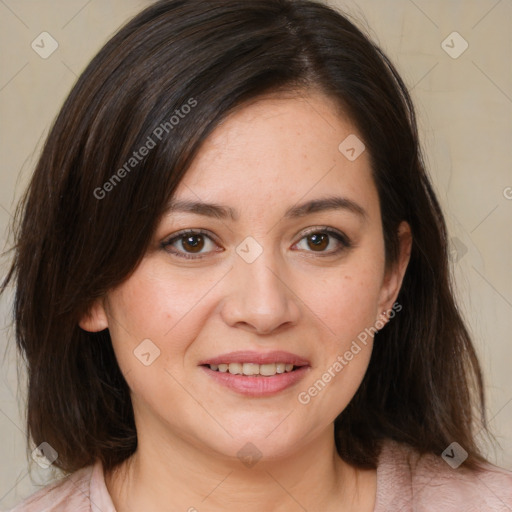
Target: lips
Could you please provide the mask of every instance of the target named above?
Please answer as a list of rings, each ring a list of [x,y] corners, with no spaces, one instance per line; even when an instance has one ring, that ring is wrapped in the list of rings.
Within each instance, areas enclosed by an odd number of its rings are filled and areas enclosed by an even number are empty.
[[[264,352],[246,351],[238,351],[224,354],[201,361],[199,365],[203,366],[208,365],[215,365],[235,363],[241,364],[250,363],[261,365],[282,363],[287,364],[291,364],[296,367],[309,366],[310,364],[308,360],[290,352],[280,351]]]
[[[219,384],[243,395],[255,397],[262,397],[276,394],[296,384],[303,378],[310,368],[310,364],[307,359],[292,353],[281,351],[266,352],[266,353],[251,351],[240,351],[225,354],[204,360],[199,363],[209,377]]]

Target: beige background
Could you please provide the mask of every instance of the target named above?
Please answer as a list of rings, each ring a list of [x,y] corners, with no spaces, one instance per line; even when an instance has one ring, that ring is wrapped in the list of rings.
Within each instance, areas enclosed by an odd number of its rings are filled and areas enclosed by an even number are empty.
[[[366,27],[395,63],[410,88],[417,107],[426,158],[440,199],[444,207],[453,244],[453,261],[457,288],[463,310],[474,336],[487,378],[488,412],[495,435],[501,446],[488,450],[489,459],[512,470],[512,276],[511,265],[512,243],[511,229],[512,207],[512,2],[507,0],[361,0],[357,2],[340,0],[329,4],[344,8]],[[2,248],[6,242],[8,225],[17,199],[27,183],[50,125],[77,76],[110,35],[122,24],[150,2],[146,0],[0,0],[0,31],[1,57],[0,96],[2,165],[0,169],[0,228]],[[35,489],[34,483],[45,482],[51,470],[39,470],[28,476],[24,423],[17,406],[23,402],[23,389],[18,389],[12,324],[9,315],[11,297],[5,296],[0,301],[2,325],[0,340],[1,359],[0,408],[0,509],[8,508]],[[30,45],[42,31],[47,31],[58,43],[58,49],[46,59],[41,58]],[[455,59],[444,51],[441,43],[456,30],[469,45],[466,51]],[[446,42],[452,55],[458,54],[465,43],[451,35]],[[5,257],[2,261],[2,276],[6,268]]]

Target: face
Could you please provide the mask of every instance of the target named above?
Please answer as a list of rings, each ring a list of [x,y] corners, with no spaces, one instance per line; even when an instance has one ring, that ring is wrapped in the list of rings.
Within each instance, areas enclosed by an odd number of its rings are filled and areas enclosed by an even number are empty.
[[[80,325],[87,330],[109,328],[119,365],[130,387],[139,437],[150,433],[208,452],[232,457],[250,441],[264,457],[286,456],[332,430],[333,421],[352,399],[367,369],[372,347],[371,327],[384,325],[382,312],[391,310],[399,289],[407,258],[387,272],[378,194],[372,178],[369,156],[360,144],[358,131],[327,97],[312,93],[303,97],[264,97],[231,115],[209,137],[176,192],[166,215],[162,218],[148,252],[132,275],[103,300]]]

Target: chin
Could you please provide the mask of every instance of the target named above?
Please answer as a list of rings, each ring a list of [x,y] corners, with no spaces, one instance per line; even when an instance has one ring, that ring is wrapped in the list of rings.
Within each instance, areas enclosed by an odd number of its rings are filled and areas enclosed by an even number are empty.
[[[228,440],[215,448],[226,456],[239,458],[243,464],[245,459],[260,461],[282,459],[292,456],[297,452],[304,441],[306,434],[305,432],[291,432],[289,428],[278,433],[279,427],[275,427],[269,428],[268,423],[259,428],[253,424],[251,426],[247,425],[247,428],[241,428],[242,434]]]

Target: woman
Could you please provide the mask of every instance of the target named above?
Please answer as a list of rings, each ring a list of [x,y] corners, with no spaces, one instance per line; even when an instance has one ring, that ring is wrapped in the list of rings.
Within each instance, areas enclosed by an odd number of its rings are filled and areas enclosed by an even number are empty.
[[[6,283],[15,280],[17,341],[29,369],[28,428],[37,447],[35,456],[71,475],[20,504],[16,511],[65,510],[257,510],[288,511],[509,510],[512,506],[512,475],[487,463],[474,438],[485,425],[482,376],[472,343],[455,305],[450,285],[444,220],[421,159],[413,107],[404,85],[388,58],[345,18],[325,5],[307,1],[164,0],[143,11],[108,42],[79,78],[52,128],[21,209],[15,259]]]

